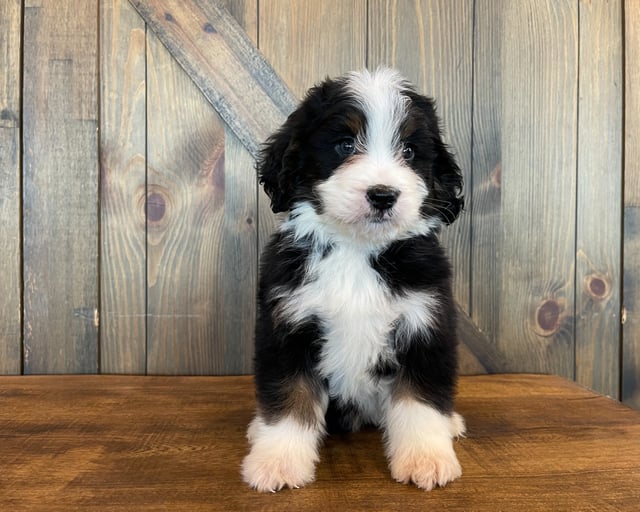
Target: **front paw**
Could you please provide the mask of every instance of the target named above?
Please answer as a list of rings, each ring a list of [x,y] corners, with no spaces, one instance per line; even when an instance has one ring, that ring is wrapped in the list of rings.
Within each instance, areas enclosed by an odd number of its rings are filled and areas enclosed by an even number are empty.
[[[249,440],[252,445],[250,453],[245,457],[242,467],[242,475],[245,482],[258,491],[263,492],[276,492],[285,487],[294,488],[299,488],[313,481],[315,477],[315,465],[318,460],[318,446],[320,434],[315,429],[303,426],[291,419],[285,419],[268,426],[261,418],[257,417],[249,427],[248,436]]]
[[[462,470],[449,439],[444,439],[435,446],[431,446],[427,448],[400,447],[391,459],[390,464],[391,475],[396,481],[407,484],[412,483],[425,490],[431,490],[437,486],[443,486],[461,476]]]
[[[253,448],[243,461],[242,473],[244,481],[259,492],[276,492],[285,487],[294,488],[299,488],[313,481],[315,476],[315,464],[313,460],[305,459],[292,453],[280,454],[273,453],[273,450],[264,450],[260,448]]]
[[[391,473],[394,479],[403,483],[413,483],[423,489],[430,490],[437,486],[443,486],[462,475],[461,468],[453,448],[453,438],[464,435],[465,427],[463,418],[456,413],[445,414],[422,402],[407,399],[398,401],[392,404],[386,416],[386,448]]]

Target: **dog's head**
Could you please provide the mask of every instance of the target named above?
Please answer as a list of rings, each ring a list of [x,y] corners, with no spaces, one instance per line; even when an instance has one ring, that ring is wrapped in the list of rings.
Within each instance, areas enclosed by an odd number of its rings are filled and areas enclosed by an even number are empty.
[[[352,73],[336,79],[329,79],[310,90],[304,100],[278,131],[267,140],[258,161],[258,173],[275,213],[311,207],[322,220],[336,230],[368,235],[385,234],[394,238],[406,233],[421,233],[455,221],[463,206],[462,178],[458,167],[442,140],[433,100],[419,94],[394,70],[380,69],[372,73],[367,71]]]

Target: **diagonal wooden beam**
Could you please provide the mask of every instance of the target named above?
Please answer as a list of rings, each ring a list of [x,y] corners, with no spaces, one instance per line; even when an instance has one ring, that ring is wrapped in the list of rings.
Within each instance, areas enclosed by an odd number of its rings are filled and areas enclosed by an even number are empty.
[[[262,141],[283,122],[286,117],[295,107],[297,100],[228,11],[217,2],[210,0],[129,0],[137,11],[214,107],[225,122],[251,154],[255,157]]]
[[[505,357],[478,328],[470,317],[462,308],[459,304],[456,304],[457,326],[459,342],[464,344],[475,357],[487,373],[498,373],[507,371],[509,366]]]

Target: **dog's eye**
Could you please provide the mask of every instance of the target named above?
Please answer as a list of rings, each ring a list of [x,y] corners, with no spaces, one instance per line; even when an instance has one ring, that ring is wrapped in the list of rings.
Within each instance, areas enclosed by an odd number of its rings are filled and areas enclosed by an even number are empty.
[[[402,156],[405,161],[409,162],[413,160],[415,156],[415,151],[412,145],[408,144],[405,144],[402,150]]]
[[[349,137],[341,140],[335,147],[336,151],[340,156],[345,157],[352,155],[356,152],[356,147],[355,140]]]

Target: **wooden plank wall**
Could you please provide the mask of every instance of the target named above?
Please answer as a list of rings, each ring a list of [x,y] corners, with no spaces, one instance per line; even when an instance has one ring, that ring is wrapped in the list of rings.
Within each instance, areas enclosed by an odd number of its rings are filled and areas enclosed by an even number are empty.
[[[389,65],[400,68],[422,90],[436,97],[446,136],[465,173],[467,212],[444,236],[456,268],[456,295],[464,316],[462,368],[467,372],[528,371],[557,373],[640,407],[640,259],[640,172],[638,166],[640,56],[640,1],[589,2],[577,0],[424,0],[391,2],[380,0],[283,1],[279,0],[221,1],[297,97],[321,78],[366,66]],[[0,10],[0,102],[0,308],[0,373],[102,372],[107,373],[230,374],[251,372],[254,297],[259,251],[275,224],[264,195],[257,187],[250,154],[127,0],[8,0]]]
[[[22,216],[24,311],[23,336],[23,372],[28,373],[94,373],[98,371],[99,282],[98,261],[99,244],[98,151],[99,112],[98,105],[98,50],[96,36],[98,32],[97,4],[90,2],[24,1],[23,90]]]
[[[22,365],[21,336],[21,217],[20,199],[21,185],[20,180],[21,148],[21,97],[20,93],[21,81],[21,43],[22,21],[20,2],[13,1],[0,4],[0,68],[3,72],[0,76],[0,309],[0,374],[17,374],[21,372]]]
[[[622,399],[626,402],[640,408],[640,147],[637,142],[640,138],[640,0],[625,0],[625,79],[624,154],[624,242],[623,274],[624,287],[622,381]]]

